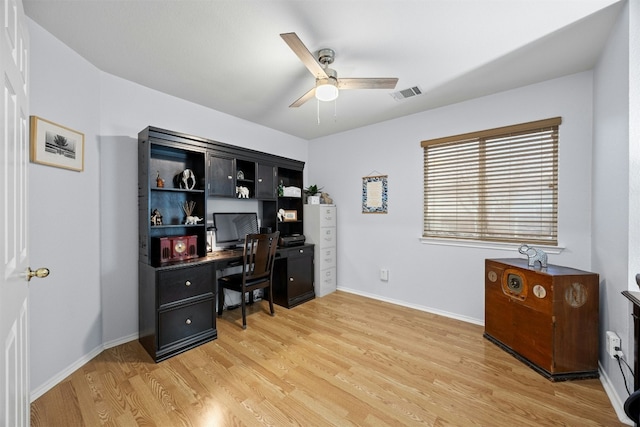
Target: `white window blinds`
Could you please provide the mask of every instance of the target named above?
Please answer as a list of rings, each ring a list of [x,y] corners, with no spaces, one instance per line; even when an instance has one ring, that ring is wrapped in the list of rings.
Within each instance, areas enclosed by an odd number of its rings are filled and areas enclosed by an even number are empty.
[[[424,151],[424,210],[423,237],[557,245],[557,221],[558,129],[561,122],[560,117],[421,142]]]

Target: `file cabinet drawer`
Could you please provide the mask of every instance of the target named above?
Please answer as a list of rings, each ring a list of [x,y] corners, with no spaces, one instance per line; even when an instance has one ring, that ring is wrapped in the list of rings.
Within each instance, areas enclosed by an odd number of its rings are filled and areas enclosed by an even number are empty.
[[[319,215],[319,227],[336,227],[336,217],[335,213],[336,211],[335,207],[321,207]]]
[[[315,284],[316,288],[316,295],[320,297],[324,296],[330,293],[335,291],[337,287],[336,278],[336,267],[320,270],[319,275],[317,279]]]
[[[319,267],[321,270],[326,268],[335,267],[336,265],[336,251],[334,246],[329,248],[321,249],[317,251],[316,262],[319,262]]]
[[[335,247],[336,245],[336,228],[331,227],[327,228],[322,227],[324,228],[320,228],[320,239],[319,246],[320,248]]]

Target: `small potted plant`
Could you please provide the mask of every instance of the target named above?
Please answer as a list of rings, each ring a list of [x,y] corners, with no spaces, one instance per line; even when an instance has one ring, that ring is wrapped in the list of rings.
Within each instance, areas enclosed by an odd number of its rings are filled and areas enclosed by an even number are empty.
[[[320,197],[319,196],[320,191],[321,193],[322,188],[318,188],[318,186],[314,184],[315,185],[311,185],[304,189],[304,192],[306,196],[307,200],[306,202],[309,204],[319,204]]]

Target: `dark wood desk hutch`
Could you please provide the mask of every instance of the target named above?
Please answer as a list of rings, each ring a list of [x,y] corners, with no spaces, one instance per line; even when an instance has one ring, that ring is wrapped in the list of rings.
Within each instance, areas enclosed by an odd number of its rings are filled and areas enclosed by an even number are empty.
[[[138,134],[139,236],[139,340],[155,361],[160,361],[216,338],[216,272],[228,266],[240,265],[240,253],[208,254],[206,222],[212,212],[207,212],[207,202],[215,204],[215,198],[237,198],[236,187],[243,186],[248,192],[246,199],[237,199],[237,204],[247,200],[258,201],[261,226],[280,231],[282,237],[303,232],[303,202],[301,197],[282,197],[278,195],[278,185],[303,188],[303,162],[193,136],[149,126]],[[279,248],[274,273],[274,303],[289,308],[314,298],[313,245]],[[278,209],[297,210],[297,220],[284,222],[277,221]],[[194,221],[186,221],[188,207]],[[182,174],[187,169],[193,173]]]
[[[597,274],[565,267],[550,265],[544,269],[528,267],[528,259],[486,259],[485,264],[485,337],[527,364],[542,375],[553,381],[598,377],[598,363],[599,341],[598,329],[599,319],[599,280]]]

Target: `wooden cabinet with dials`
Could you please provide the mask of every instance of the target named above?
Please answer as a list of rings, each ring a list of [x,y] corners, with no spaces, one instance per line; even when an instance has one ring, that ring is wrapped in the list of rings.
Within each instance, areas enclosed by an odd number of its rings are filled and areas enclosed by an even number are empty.
[[[528,259],[485,259],[485,337],[527,364],[546,377],[555,381],[561,380],[598,377],[599,337],[598,333],[599,311],[599,276],[593,273],[566,267],[549,265],[545,268],[528,267]]]

